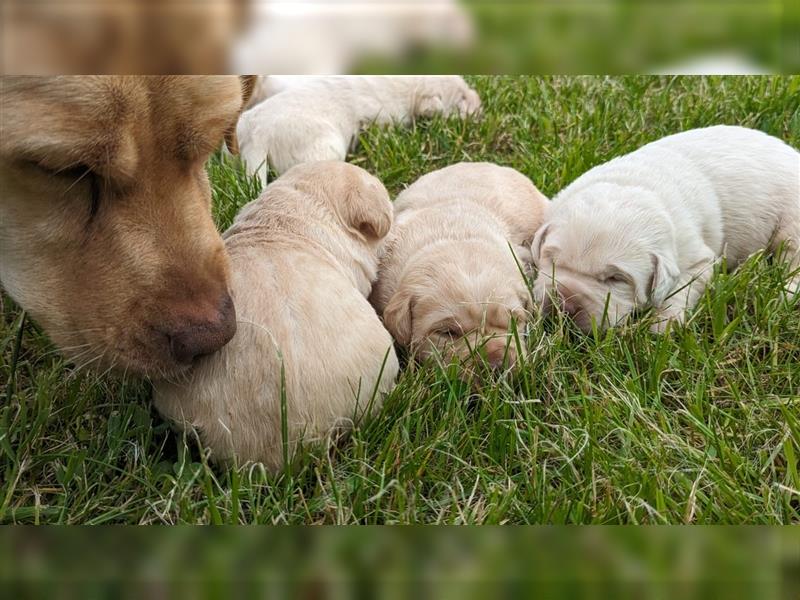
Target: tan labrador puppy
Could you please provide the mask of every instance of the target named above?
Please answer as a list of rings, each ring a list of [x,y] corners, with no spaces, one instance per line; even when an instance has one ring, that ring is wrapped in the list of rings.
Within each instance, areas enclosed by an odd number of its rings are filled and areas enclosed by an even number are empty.
[[[246,206],[224,235],[232,266],[232,290],[239,317],[239,330],[233,341],[218,353],[200,360],[184,381],[157,384],[154,402],[161,413],[180,427],[196,430],[216,461],[260,461],[273,470],[283,466],[282,389],[285,395],[288,442],[292,451],[299,441],[320,440],[362,415],[379,407],[385,394],[391,390],[399,367],[391,338],[366,299],[378,272],[377,244],[391,230],[392,207],[383,184],[362,169],[342,162],[320,162],[295,167],[268,187],[260,198]]]
[[[231,136],[250,87],[237,77],[3,77],[0,85],[0,280],[4,289],[41,324],[54,342],[76,363],[103,369],[112,367],[149,376],[173,374],[188,366],[196,357],[219,349],[235,332],[235,312],[228,290],[228,264],[221,238],[215,228],[210,211],[211,193],[204,165],[210,153],[220,145],[226,133]]]
[[[460,163],[425,175],[399,195],[395,203],[395,225],[383,248],[379,278],[371,298],[389,330],[400,344],[410,348],[419,359],[436,352],[443,354],[446,359],[465,358],[482,346],[488,363],[495,368],[513,364],[517,350],[509,338],[513,316],[520,333],[528,317],[529,293],[521,270],[529,266],[530,254],[526,247],[542,220],[547,200],[525,176],[512,169],[487,163]]]

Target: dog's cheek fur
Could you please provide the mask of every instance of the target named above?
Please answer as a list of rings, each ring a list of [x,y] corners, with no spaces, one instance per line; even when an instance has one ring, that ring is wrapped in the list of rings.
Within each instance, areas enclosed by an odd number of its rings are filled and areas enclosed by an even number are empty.
[[[106,198],[95,219],[90,222],[82,204],[85,198],[70,199],[56,215],[42,206],[17,223],[19,239],[37,239],[35,246],[24,243],[10,252],[15,259],[4,263],[3,281],[16,282],[7,290],[27,307],[59,346],[66,347],[85,344],[88,336],[97,353],[105,352],[109,361],[122,360],[146,371],[157,362],[168,362],[166,342],[157,331],[162,324],[177,321],[189,298],[211,294],[213,298],[221,297],[227,288],[228,264],[221,242],[208,212],[202,177],[193,177],[194,181],[174,186],[172,199],[161,199],[153,190],[145,189],[128,197]],[[44,233],[39,228],[55,216],[61,221],[60,227],[51,229],[50,243],[42,242]]]

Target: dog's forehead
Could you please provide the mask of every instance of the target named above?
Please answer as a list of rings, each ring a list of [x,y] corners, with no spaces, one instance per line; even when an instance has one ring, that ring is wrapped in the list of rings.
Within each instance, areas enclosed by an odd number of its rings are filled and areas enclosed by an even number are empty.
[[[235,125],[235,120],[241,108],[243,98],[239,78],[228,76],[179,77],[157,78],[150,82],[151,117],[159,148],[182,159],[189,159],[212,150],[215,144],[219,143],[225,131]]]
[[[110,163],[119,160],[130,162],[135,159],[136,149],[145,149],[149,155],[165,153],[188,158],[220,141],[226,129],[232,125],[241,106],[242,98],[239,80],[234,77],[195,77],[65,76],[61,77],[25,77],[4,79],[2,87],[3,135],[0,144],[3,154],[39,158],[41,154],[53,156],[63,154],[63,162]]]

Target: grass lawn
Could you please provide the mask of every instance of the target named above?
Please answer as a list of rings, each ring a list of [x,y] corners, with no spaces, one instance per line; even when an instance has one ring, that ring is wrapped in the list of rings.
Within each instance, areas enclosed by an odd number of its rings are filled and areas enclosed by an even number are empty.
[[[568,321],[535,319],[527,335],[530,357],[511,377],[468,385],[459,369],[432,364],[406,369],[382,412],[328,452],[318,446],[306,449],[295,472],[273,476],[252,465],[226,471],[210,467],[195,441],[173,433],[150,406],[148,384],[83,372],[63,363],[40,331],[5,297],[0,336],[0,523],[800,523],[800,306],[788,304],[777,295],[784,268],[757,256],[734,274],[720,269],[687,326],[662,337],[649,333],[646,322],[593,336],[581,335]],[[489,160],[522,170],[549,197],[591,167],[662,136],[691,128],[723,123],[759,128],[800,148],[800,78],[558,78],[471,78],[484,100],[484,115],[479,121],[435,120],[404,128],[367,130],[351,160],[381,178],[394,195],[425,172],[462,160]],[[218,225],[224,229],[240,207],[258,194],[258,184],[248,179],[237,164],[216,157],[209,163]]]

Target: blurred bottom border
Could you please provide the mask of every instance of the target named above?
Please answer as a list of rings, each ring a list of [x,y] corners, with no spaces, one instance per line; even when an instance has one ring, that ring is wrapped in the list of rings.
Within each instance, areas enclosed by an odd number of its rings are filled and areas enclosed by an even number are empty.
[[[9,527],[3,531],[0,560],[0,584],[6,597],[103,597],[160,596],[225,597],[242,593],[264,597],[291,595],[312,598],[416,596],[461,599],[544,594],[548,597],[724,598],[800,599],[800,531],[795,527],[716,527],[311,527],[137,528],[133,527],[57,528]]]

